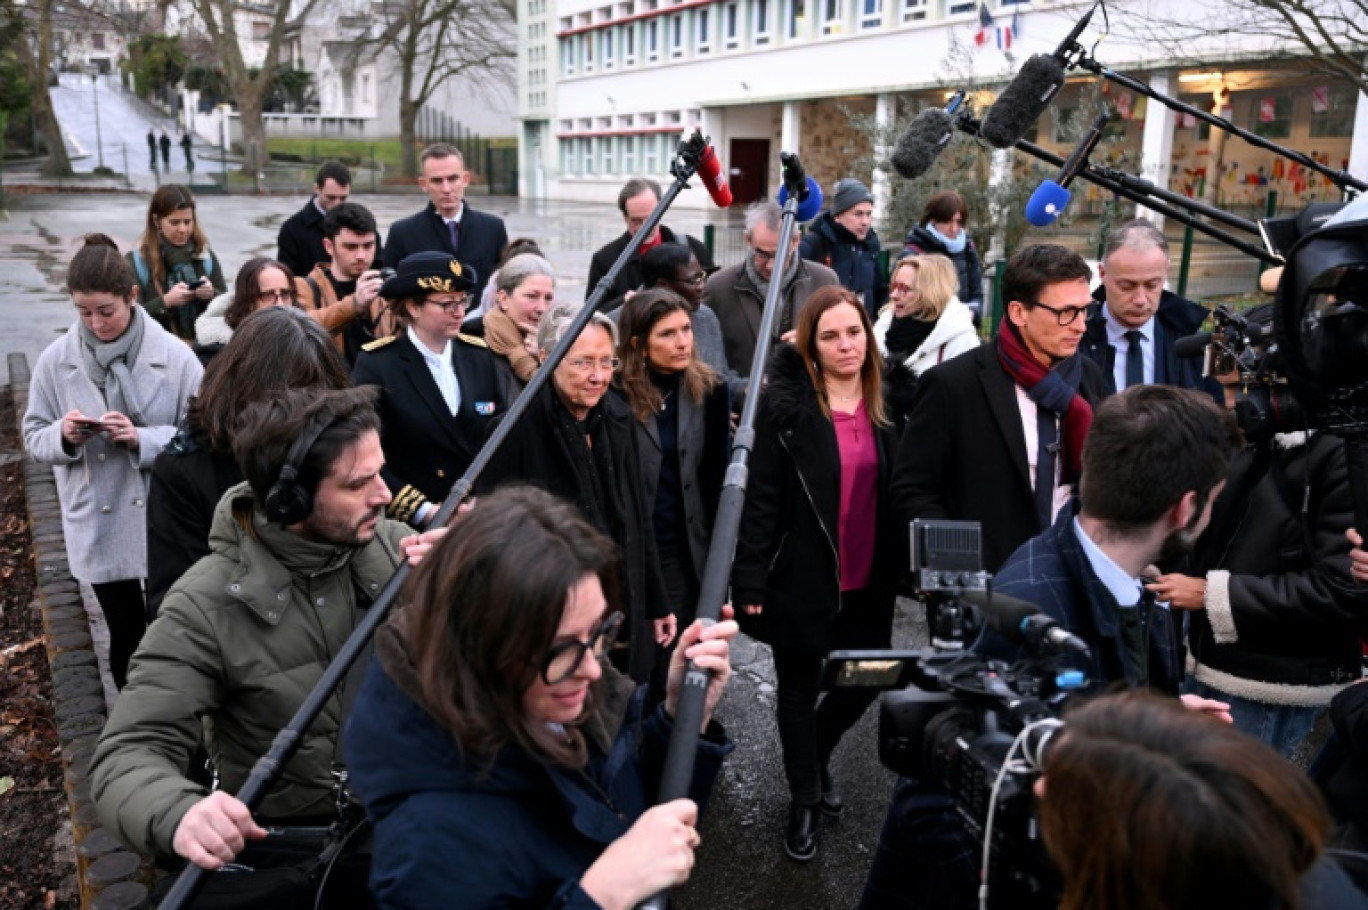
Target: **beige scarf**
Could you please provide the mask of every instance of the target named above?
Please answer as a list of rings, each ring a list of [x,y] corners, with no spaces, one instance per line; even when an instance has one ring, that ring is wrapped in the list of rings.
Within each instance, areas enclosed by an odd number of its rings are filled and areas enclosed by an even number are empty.
[[[485,340],[490,350],[509,361],[510,365],[518,379],[524,383],[528,382],[536,371],[539,364],[537,360],[528,350],[525,345],[523,332],[513,320],[503,311],[496,308],[484,313],[483,322]]]

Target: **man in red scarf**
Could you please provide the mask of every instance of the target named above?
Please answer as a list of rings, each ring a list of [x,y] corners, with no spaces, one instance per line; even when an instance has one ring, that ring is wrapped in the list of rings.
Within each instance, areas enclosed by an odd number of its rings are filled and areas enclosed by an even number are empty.
[[[994,341],[929,370],[920,379],[892,481],[893,504],[901,520],[950,519],[978,521],[982,524],[984,568],[994,572],[1018,546],[1048,528],[1069,496],[1080,467],[1082,446],[1092,419],[1092,405],[1103,397],[1103,375],[1095,365],[1077,354],[1090,301],[1090,268],[1079,255],[1059,245],[1045,244],[1026,247],[1008,261],[1001,286],[1007,314]]]

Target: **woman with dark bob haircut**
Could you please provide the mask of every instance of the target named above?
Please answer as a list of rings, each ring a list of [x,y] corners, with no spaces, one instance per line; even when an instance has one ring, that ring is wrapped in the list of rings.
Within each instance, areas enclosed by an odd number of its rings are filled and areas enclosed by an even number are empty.
[[[687,881],[698,842],[697,814],[732,743],[710,718],[730,675],[729,642],[738,629],[728,618],[706,629],[698,622],[686,629],[673,659],[665,701],[643,716],[646,687],[636,688],[602,659],[619,625],[616,548],[569,504],[533,487],[509,487],[481,499],[425,557],[402,592],[403,604],[376,635],[375,655],[344,733],[350,781],[374,825],[371,888],[380,907],[633,907],[648,896]],[[687,658],[711,671],[691,796],[649,809],[656,791]]]
[[[191,400],[182,428],[153,462],[147,504],[147,536],[148,556],[147,601],[149,615],[154,617],[166,592],[190,566],[209,553],[208,535],[216,506],[224,492],[243,480],[231,450],[238,417],[253,403],[273,399],[286,389],[343,389],[351,386],[345,364],[326,331],[304,313],[292,307],[271,307],[246,316],[221,354],[210,362],[198,394]]]
[[[1270,748],[1221,721],[1183,707],[1178,701],[1139,691],[1094,699],[1069,714],[1045,760],[1045,775],[1036,784],[1043,841],[1064,882],[1060,910],[1205,910],[1216,907],[1305,910],[1335,910],[1364,907],[1364,899],[1336,865],[1321,856],[1329,826],[1328,814],[1313,783]]]

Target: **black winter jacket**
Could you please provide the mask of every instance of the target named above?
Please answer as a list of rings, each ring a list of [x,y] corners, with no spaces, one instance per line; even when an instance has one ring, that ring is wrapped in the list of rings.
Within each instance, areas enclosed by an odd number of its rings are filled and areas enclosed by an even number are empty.
[[[483,495],[508,482],[534,484],[578,506],[585,518],[616,542],[623,557],[623,609],[627,619],[629,646],[628,674],[638,683],[646,682],[656,654],[651,621],[669,614],[653,529],[653,502],[646,498],[636,421],[628,405],[616,391],[609,390],[584,420],[593,444],[592,453],[551,383],[547,382],[476,483],[476,494]],[[602,501],[588,485],[595,472],[605,494]]]
[[[820,409],[815,390],[796,348],[782,343],[772,357],[757,425],[746,500],[732,574],[733,601],[747,634],[774,645],[812,652],[828,651],[841,603],[839,560],[840,458],[834,423]],[[890,627],[903,535],[896,526],[888,495],[889,478],[896,459],[897,433],[892,427],[875,428],[879,459],[877,526],[873,586],[879,595],[879,609],[886,610]],[[743,616],[740,605],[761,604],[765,608],[759,616]],[[886,641],[867,643],[872,648],[889,646]]]
[[[1353,507],[1342,440],[1326,434],[1314,434],[1306,442],[1300,433],[1278,437],[1270,454],[1271,464],[1261,473],[1254,453],[1244,452],[1232,466],[1226,487],[1214,506],[1213,517],[1194,554],[1194,573],[1207,578],[1206,608],[1191,614],[1189,641],[1197,679],[1231,695],[1272,704],[1327,705],[1337,690],[1361,675],[1360,633],[1368,619],[1368,587],[1352,583],[1345,529],[1353,524]],[[1304,523],[1299,513],[1309,480],[1309,513]]]
[[[1203,377],[1203,358],[1178,358],[1173,345],[1178,339],[1198,332],[1209,314],[1207,308],[1164,289],[1156,313],[1155,382],[1202,391],[1212,396],[1224,408],[1224,392],[1215,380]],[[1079,346],[1079,352],[1102,369],[1105,395],[1116,393],[1114,368],[1117,352],[1108,341],[1104,309],[1106,297],[1105,286],[1099,285],[1092,294],[1096,303],[1089,308],[1086,320],[1086,332]]]
[[[803,259],[821,264],[833,270],[842,286],[862,296],[872,320],[888,297],[887,279],[881,273],[878,260],[881,244],[876,232],[872,228],[862,241],[834,219],[829,211],[813,221],[805,233],[799,247],[799,254]]]
[[[904,254],[937,254],[946,256],[954,263],[959,281],[958,297],[964,304],[981,314],[983,303],[983,289],[981,259],[971,238],[966,237],[965,248],[956,254],[947,251],[942,242],[921,225],[910,229],[905,239]]]

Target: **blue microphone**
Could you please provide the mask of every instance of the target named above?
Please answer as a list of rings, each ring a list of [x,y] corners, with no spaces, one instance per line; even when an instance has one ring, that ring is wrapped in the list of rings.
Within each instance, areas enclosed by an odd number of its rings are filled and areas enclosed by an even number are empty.
[[[809,222],[820,213],[823,203],[823,195],[820,187],[813,177],[807,176],[797,156],[787,152],[781,152],[781,183],[777,198],[781,208],[788,201],[790,194],[788,187],[791,182],[802,187],[797,196],[798,203],[795,217],[798,222]]]
[[[1101,139],[1103,130],[1110,117],[1110,111],[1104,108],[1092,126],[1062,165],[1056,180],[1044,180],[1030,198],[1025,208],[1025,217],[1030,224],[1037,227],[1044,227],[1054,223],[1068,205],[1071,195],[1067,187],[1087,165],[1089,156]]]

